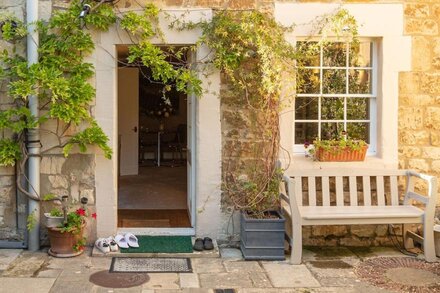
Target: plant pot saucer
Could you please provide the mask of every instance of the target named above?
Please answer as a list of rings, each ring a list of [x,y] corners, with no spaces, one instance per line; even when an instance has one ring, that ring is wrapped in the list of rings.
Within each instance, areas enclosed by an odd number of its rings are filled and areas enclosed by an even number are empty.
[[[48,252],[48,254],[54,257],[61,258],[68,258],[78,256],[85,252],[83,251],[85,250],[76,251],[78,252],[68,253],[64,253],[66,254],[61,253],[57,253],[52,251],[52,249],[49,249]]]

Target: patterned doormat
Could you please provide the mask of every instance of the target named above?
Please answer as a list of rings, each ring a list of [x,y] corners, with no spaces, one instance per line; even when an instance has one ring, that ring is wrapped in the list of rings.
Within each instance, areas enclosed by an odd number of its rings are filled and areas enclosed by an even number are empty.
[[[133,273],[157,273],[162,272],[185,273],[191,273],[192,269],[191,262],[189,258],[143,258],[121,257],[113,257],[110,269],[110,272],[114,272],[119,273],[123,272],[126,273],[128,272]]]
[[[440,263],[429,263],[419,259],[407,257],[377,257],[362,262],[355,267],[355,272],[357,276],[369,283],[381,288],[401,292],[440,292]]]

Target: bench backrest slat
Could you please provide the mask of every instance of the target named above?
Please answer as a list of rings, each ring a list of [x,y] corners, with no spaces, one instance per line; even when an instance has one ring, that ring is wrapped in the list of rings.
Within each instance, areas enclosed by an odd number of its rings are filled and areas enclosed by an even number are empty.
[[[308,191],[309,205],[312,206],[316,206],[316,186],[315,177],[311,176],[312,177],[308,177]]]
[[[371,189],[370,180],[370,176],[364,176],[363,179],[363,186],[364,206],[371,206]]]
[[[377,198],[378,202],[378,206],[385,206],[385,202],[384,187],[384,177],[382,176],[377,176],[376,179]]]
[[[357,206],[358,204],[357,187],[356,177],[354,176],[350,176],[349,178],[349,182],[350,200],[350,205],[353,206]]]
[[[399,204],[398,185],[398,180],[397,176],[390,176],[390,180],[391,198],[391,205],[396,206],[400,205]]]
[[[393,205],[395,206],[399,205],[399,176],[407,176],[407,170],[381,170],[359,169],[350,170],[332,169],[325,169],[323,170],[310,170],[294,171],[288,174],[293,180],[294,192],[298,205],[302,206],[306,204],[312,206],[342,206],[346,205],[355,206],[361,205],[366,206],[378,205],[377,206]]]
[[[344,206],[344,202],[343,185],[343,177],[341,176],[337,176],[336,179],[336,202],[337,206]]]
[[[303,200],[302,195],[303,197],[302,188],[302,180],[300,176],[296,176],[294,180],[294,184],[296,199],[298,205],[301,206],[303,205]]]
[[[322,194],[323,206],[330,206],[330,192],[329,177],[327,176],[323,176],[322,179]]]

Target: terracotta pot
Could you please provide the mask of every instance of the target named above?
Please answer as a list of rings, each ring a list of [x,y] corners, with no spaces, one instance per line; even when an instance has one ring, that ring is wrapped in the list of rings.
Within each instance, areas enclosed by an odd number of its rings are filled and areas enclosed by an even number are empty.
[[[74,247],[77,243],[77,242],[83,238],[83,233],[85,224],[84,222],[79,233],[75,232],[61,232],[63,228],[51,227],[48,228],[48,234],[51,246],[50,251],[49,249],[49,254],[56,257],[71,257],[79,255],[83,253],[83,250],[75,251]]]
[[[337,147],[330,150],[326,150],[321,148],[316,151],[315,156],[318,161],[325,162],[341,162],[360,161],[364,161],[368,147],[369,146],[364,146],[358,150],[353,150],[348,147],[342,149]]]

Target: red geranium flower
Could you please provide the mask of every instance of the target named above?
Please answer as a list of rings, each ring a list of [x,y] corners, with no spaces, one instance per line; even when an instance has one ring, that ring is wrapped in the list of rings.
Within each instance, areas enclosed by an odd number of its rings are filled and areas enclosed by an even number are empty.
[[[91,215],[93,219],[96,219],[97,217],[97,215],[98,214],[94,213]]]
[[[81,208],[80,208],[76,210],[76,213],[81,216],[85,216],[86,214],[85,215],[85,210]]]

